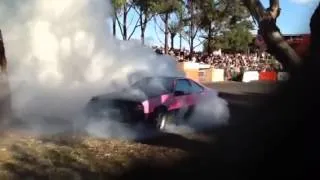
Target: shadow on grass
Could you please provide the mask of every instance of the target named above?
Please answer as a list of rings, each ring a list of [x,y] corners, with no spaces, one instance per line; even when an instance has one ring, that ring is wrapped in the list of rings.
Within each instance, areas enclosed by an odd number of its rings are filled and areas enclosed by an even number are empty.
[[[64,136],[55,136],[23,141],[13,144],[8,151],[11,155],[11,159],[1,164],[0,178],[4,180],[9,179],[39,179],[43,180],[50,179],[66,179],[70,180],[77,179],[117,179],[127,172],[136,167],[159,167],[159,164],[169,164],[174,162],[174,158],[170,158],[170,151],[177,149],[184,151],[187,155],[191,155],[200,153],[208,148],[208,144],[189,139],[173,134],[164,134],[163,136],[139,142],[142,144],[149,144],[141,147],[137,144],[128,145],[119,143],[118,145],[114,145],[111,140],[102,140],[104,145],[91,146],[86,143],[94,144],[101,140],[93,139],[87,139],[85,143],[82,138],[72,138]],[[140,156],[142,151],[154,151],[146,155]],[[135,149],[127,148],[123,146],[135,147]],[[91,148],[99,148],[97,152]],[[124,148],[121,153],[119,148]],[[160,149],[165,146],[167,149]],[[156,158],[160,156],[163,158]]]
[[[2,164],[2,169],[13,175],[15,179],[37,179],[41,180],[50,179],[66,179],[71,180],[90,179],[113,178],[121,172],[113,172],[122,167],[121,163],[111,162],[104,165],[95,158],[95,155],[86,150],[89,148],[79,141],[74,141],[70,144],[71,141],[68,142],[62,139],[60,141],[56,139],[52,141],[48,139],[41,143],[47,143],[47,145],[42,144],[37,147],[37,145],[28,147],[27,145],[23,144],[12,145],[9,151],[12,153],[12,161]]]
[[[180,135],[176,134],[168,133],[162,133],[162,135],[152,138],[136,141],[136,142],[149,145],[156,146],[160,146],[170,148],[178,149],[182,150],[191,154],[198,153],[200,153],[206,150],[210,147],[209,143],[198,141],[200,140],[189,139]]]

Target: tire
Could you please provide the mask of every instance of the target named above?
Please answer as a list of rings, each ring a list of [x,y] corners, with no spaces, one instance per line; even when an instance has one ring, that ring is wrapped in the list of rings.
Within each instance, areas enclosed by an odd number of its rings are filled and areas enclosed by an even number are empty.
[[[164,131],[166,127],[168,120],[169,115],[168,114],[167,110],[163,109],[158,110],[155,114],[155,118],[154,120],[155,124],[155,128],[160,131]]]

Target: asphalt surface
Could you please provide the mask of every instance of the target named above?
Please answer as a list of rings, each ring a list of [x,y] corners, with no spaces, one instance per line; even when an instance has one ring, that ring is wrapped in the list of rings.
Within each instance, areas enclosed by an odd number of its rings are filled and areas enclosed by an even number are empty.
[[[280,83],[271,82],[267,81],[257,81],[246,83],[239,82],[235,82],[229,81],[231,82],[225,82],[207,83],[203,83],[207,86],[211,88],[213,88],[219,91],[224,93],[237,94],[266,94],[271,91],[279,85]]]
[[[253,113],[254,109],[258,107],[271,97],[270,93],[274,91],[281,83],[270,82],[266,82],[258,81],[256,82],[245,83],[239,82],[225,82],[205,84],[207,86],[211,88],[215,89],[219,92],[219,96],[227,100],[229,104],[230,112],[231,117],[229,121],[239,123],[241,120],[246,118],[248,114]]]
[[[227,82],[209,83],[205,83],[205,85],[218,91],[219,92],[219,96],[225,99],[229,102],[229,104],[242,106],[251,105],[255,105],[260,102],[265,98],[269,98],[269,93],[273,92],[280,84],[280,83],[271,82],[257,81],[255,82],[246,83],[238,82]]]

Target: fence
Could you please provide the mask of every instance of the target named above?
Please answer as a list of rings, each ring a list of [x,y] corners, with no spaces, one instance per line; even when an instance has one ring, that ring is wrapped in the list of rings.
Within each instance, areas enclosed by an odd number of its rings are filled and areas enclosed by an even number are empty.
[[[205,82],[218,82],[225,81],[225,73],[224,69],[216,69],[209,66],[204,66],[197,63],[187,62],[183,62],[185,63],[180,63],[178,67],[185,72],[186,77],[187,77],[196,81]],[[242,82],[261,81],[284,81],[289,79],[289,74],[286,72],[265,72],[251,71],[247,71],[243,73]]]
[[[260,72],[260,73],[257,71],[247,71],[249,72],[244,72],[244,73],[243,77],[242,82],[246,82],[257,81],[257,80],[262,81],[285,81],[289,79],[289,74],[286,72],[273,72],[275,71],[269,72]]]

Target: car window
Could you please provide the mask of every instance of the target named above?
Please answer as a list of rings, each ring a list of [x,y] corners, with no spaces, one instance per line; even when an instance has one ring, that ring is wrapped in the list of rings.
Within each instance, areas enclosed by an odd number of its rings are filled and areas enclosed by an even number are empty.
[[[205,89],[203,87],[193,81],[190,80],[191,86],[191,92],[194,93],[199,93],[203,91]]]
[[[150,97],[159,96],[159,95],[172,92],[173,86],[173,79],[171,78],[167,78],[147,77],[149,78],[144,78],[138,81],[131,85],[131,88],[140,90],[141,91],[147,96]]]
[[[191,89],[191,85],[190,84],[187,80],[183,79],[180,79],[176,81],[175,91],[181,91],[185,93],[189,93]]]

